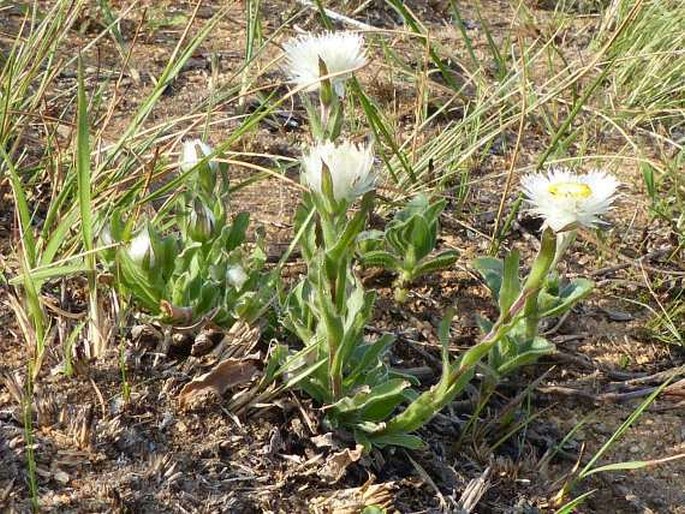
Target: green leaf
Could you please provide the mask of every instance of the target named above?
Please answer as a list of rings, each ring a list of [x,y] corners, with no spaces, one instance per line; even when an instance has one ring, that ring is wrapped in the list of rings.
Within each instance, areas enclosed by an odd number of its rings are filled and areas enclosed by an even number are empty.
[[[77,117],[77,139],[76,158],[78,195],[81,218],[81,229],[84,246],[87,251],[93,250],[91,195],[90,152],[88,115],[83,74],[83,64],[79,56],[78,63]],[[94,266],[94,256],[88,262]]]
[[[400,433],[401,434],[396,434],[372,435],[368,437],[372,444],[378,448],[382,448],[388,446],[393,446],[402,447],[413,450],[420,450],[426,446],[423,440],[417,436],[413,435]]]
[[[543,337],[536,337],[531,341],[516,348],[518,353],[497,368],[497,373],[504,375],[522,366],[530,364],[534,362],[542,356],[555,352],[555,345]]]
[[[383,404],[395,402],[399,396],[398,404],[403,398],[401,394],[406,388],[410,386],[409,382],[403,379],[392,379],[375,386],[366,391],[360,392],[351,397],[344,397],[332,406],[341,414],[357,412],[364,410],[373,413],[373,407],[383,406]],[[384,418],[365,418],[364,419],[370,421],[379,421]]]
[[[4,145],[0,144],[0,155],[5,163],[9,174],[14,198],[15,208],[21,229],[22,246],[29,269],[35,267],[37,263],[36,243],[31,223],[32,218],[27,199],[25,190],[23,186],[22,181],[12,161],[4,149]]]
[[[355,352],[355,357],[352,361],[356,363],[348,374],[346,381],[352,384],[362,382],[364,377],[361,376],[377,366],[380,361],[382,355],[387,352],[390,346],[395,340],[394,336],[390,334],[384,334],[378,339],[371,343],[363,344],[358,347]]]
[[[584,474],[584,478],[597,473],[604,472],[622,471],[631,470],[641,469],[649,466],[654,463],[651,461],[627,461],[621,462],[613,463],[597,467],[592,469]]]
[[[119,251],[118,256],[119,267],[122,281],[125,286],[139,302],[152,312],[156,314],[159,310],[160,294],[153,286],[146,275],[137,264],[130,259],[125,251]]]
[[[244,241],[247,228],[249,224],[250,215],[246,212],[242,212],[237,214],[231,225],[225,240],[225,250],[229,252],[241,245]]]
[[[382,250],[374,250],[363,253],[360,259],[360,265],[367,267],[381,267],[391,271],[396,271],[398,266],[398,261],[393,255],[386,251]]]
[[[584,298],[591,292],[594,285],[592,281],[580,278],[571,282],[561,289],[559,296],[555,298],[545,294],[544,292],[540,294],[540,300],[542,313],[540,317],[548,317],[561,315],[573,307],[576,303]],[[553,305],[546,308],[543,307],[545,303]]]
[[[504,269],[503,262],[499,259],[488,257],[477,258],[473,263],[473,266],[483,277],[494,298],[499,301],[499,294],[502,284]]]
[[[518,251],[512,250],[504,259],[502,282],[499,292],[499,305],[500,313],[507,313],[520,293],[521,287],[518,271],[520,258]]]
[[[68,234],[75,225],[78,213],[74,210],[71,210],[60,222],[54,230],[49,233],[50,237],[40,257],[41,265],[47,265],[51,263],[60,247],[67,239]]]
[[[384,232],[376,229],[369,229],[361,232],[357,238],[357,244],[359,251],[359,253],[363,255],[368,252],[382,249],[384,238]]]
[[[386,239],[389,244],[395,251],[397,255],[402,256],[406,255],[408,244],[402,236],[402,232],[403,226],[393,225],[389,225],[386,230]]]
[[[364,195],[362,199],[361,206],[359,210],[346,225],[337,242],[333,248],[329,251],[332,261],[338,263],[342,256],[349,252],[351,246],[363,229],[373,205],[373,191]]]
[[[458,260],[458,252],[454,250],[447,250],[425,260],[418,265],[415,269],[413,275],[414,278],[449,268]]]
[[[554,514],[573,514],[578,512],[577,507],[583,503],[586,499],[594,494],[598,489],[592,489],[571,500],[557,510],[556,510]]]
[[[78,264],[46,266],[34,269],[30,271],[30,276],[28,277],[23,273],[9,280],[9,284],[14,285],[19,284],[28,279],[41,283],[48,279],[67,277],[90,270],[89,267],[84,263],[76,263]]]
[[[343,334],[336,352],[333,357],[333,369],[345,369],[350,356],[359,345],[363,337],[363,330],[368,323],[371,317],[376,295],[375,292],[364,292],[363,287],[357,287],[350,295],[347,301],[347,314],[344,325]]]
[[[414,248],[414,262],[418,262],[428,255],[433,249],[436,243],[436,232],[423,217],[416,216],[412,218],[410,226],[411,230],[408,236],[410,247]]]

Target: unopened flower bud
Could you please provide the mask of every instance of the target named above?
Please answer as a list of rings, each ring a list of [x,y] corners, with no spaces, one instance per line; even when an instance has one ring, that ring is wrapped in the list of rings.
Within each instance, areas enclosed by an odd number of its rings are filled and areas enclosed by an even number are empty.
[[[105,225],[102,229],[99,235],[100,242],[104,246],[113,246],[116,242],[112,236],[111,229],[109,225]]]
[[[242,266],[238,265],[234,265],[228,267],[226,274],[227,282],[237,290],[241,290],[243,286],[248,279],[248,277]]]
[[[193,208],[190,215],[189,230],[189,234],[192,239],[199,242],[204,242],[212,238],[216,224],[216,220],[212,211],[198,199],[195,199],[193,203]]]
[[[210,146],[199,139],[194,139],[192,140],[184,141],[183,144],[180,166],[182,171],[186,172],[192,169],[201,161],[208,156],[212,154],[213,150]],[[211,171],[216,172],[218,168],[218,163],[212,160],[208,162]]]
[[[154,251],[152,247],[148,228],[144,227],[130,242],[128,248],[128,254],[131,260],[143,267],[153,267],[155,263],[155,258]]]

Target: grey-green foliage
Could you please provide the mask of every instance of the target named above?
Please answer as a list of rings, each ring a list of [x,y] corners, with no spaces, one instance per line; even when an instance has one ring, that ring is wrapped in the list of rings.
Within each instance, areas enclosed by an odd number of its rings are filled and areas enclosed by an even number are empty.
[[[453,249],[434,254],[439,231],[439,218],[447,202],[443,199],[432,201],[424,194],[418,194],[402,209],[396,213],[394,217],[387,225],[384,231],[368,231],[360,236],[360,262],[366,266],[381,266],[397,274],[396,285],[399,298],[404,297],[403,292],[408,284],[420,276],[448,268],[456,262],[458,255]]]
[[[333,427],[343,427],[354,433],[358,440],[364,440],[359,434],[369,427],[382,423],[401,402],[405,401],[410,382],[388,366],[385,356],[395,338],[388,334],[375,338],[366,337],[365,329],[372,317],[376,294],[365,290],[353,270],[352,263],[357,237],[364,226],[372,206],[373,193],[369,193],[362,199],[360,211],[351,216],[347,216],[347,204],[336,205],[330,191],[321,195],[307,193],[296,219],[296,232],[305,229],[300,243],[308,269],[307,275],[286,294],[282,295],[281,312],[284,326],[299,337],[304,347],[289,357],[281,356],[282,364],[290,385],[299,387],[315,400],[326,407],[326,422]],[[308,216],[312,209],[316,209],[317,216]]]
[[[544,318],[563,315],[592,290],[592,282],[581,278],[569,282],[561,280],[558,274],[552,272],[545,279],[541,289],[537,294],[536,312],[524,314],[517,319],[513,319],[509,329],[488,354],[488,366],[498,376],[506,374],[524,365],[532,363],[541,356],[554,351],[554,344],[538,334],[531,336],[526,326],[530,321],[530,317],[534,316],[536,322]],[[519,252],[513,251],[503,259],[488,257],[479,258],[474,263],[474,267],[483,277],[497,304],[501,317],[511,310],[514,303],[521,295],[523,287],[518,274],[519,262]],[[492,321],[481,317],[479,324],[484,333],[490,332],[493,325]]]
[[[229,223],[225,209],[229,198],[229,187],[225,171],[205,160],[196,166],[197,178],[195,188],[180,196],[176,208],[176,215],[169,220],[155,218],[142,226],[135,237],[131,237],[136,220],[132,218],[124,219],[119,210],[110,219],[101,239],[103,243],[115,246],[101,250],[101,255],[113,274],[115,287],[130,295],[136,306],[171,323],[195,321],[207,315],[220,326],[228,327],[238,318],[253,322],[268,301],[268,279],[263,271],[266,256],[260,242],[249,252],[245,244],[246,232],[249,222],[249,213],[239,212]],[[150,239],[145,253],[131,251],[138,238]]]

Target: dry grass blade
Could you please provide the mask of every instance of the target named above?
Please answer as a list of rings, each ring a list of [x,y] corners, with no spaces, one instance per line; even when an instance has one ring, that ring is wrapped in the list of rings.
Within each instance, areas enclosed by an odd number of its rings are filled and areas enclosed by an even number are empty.
[[[491,468],[487,467],[483,472],[480,477],[471,480],[462,494],[457,504],[457,512],[460,514],[469,514],[473,511],[482,497],[491,485],[489,478]]]

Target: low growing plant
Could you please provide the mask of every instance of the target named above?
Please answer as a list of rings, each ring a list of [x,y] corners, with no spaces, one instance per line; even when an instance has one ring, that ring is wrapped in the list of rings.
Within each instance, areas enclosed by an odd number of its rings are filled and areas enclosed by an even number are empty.
[[[230,223],[227,219],[226,209],[229,203],[230,191],[226,169],[212,158],[212,149],[198,140],[184,142],[180,168],[185,172],[195,170],[193,187],[180,196],[176,204],[176,215],[169,220],[160,215],[143,224],[133,234],[134,217],[124,219],[120,212],[116,212],[101,235],[102,242],[106,245],[101,254],[115,278],[114,283],[119,290],[130,295],[134,305],[172,324],[189,324],[207,316],[220,326],[229,327],[238,318],[254,320],[264,305],[263,268],[266,259],[260,245],[249,251],[244,243],[249,222],[249,214],[245,212],[238,213]]]
[[[331,68],[326,58],[340,63],[345,55],[357,54],[359,49],[342,48],[322,56],[315,52],[312,40],[320,43],[323,36],[299,39],[297,44],[310,50],[287,59],[292,77],[300,76],[292,68],[298,65],[318,70],[320,111],[312,115],[316,142],[302,159],[302,181],[307,189],[296,218],[296,230],[308,272],[289,293],[282,295],[281,313],[284,324],[303,341],[302,349],[292,352],[277,352],[289,386],[302,389],[324,407],[328,427],[348,429],[366,448],[392,445],[416,448],[423,442],[414,434],[467,387],[478,368],[490,369],[489,382],[494,385],[499,378],[553,350],[552,344],[538,334],[540,319],[565,313],[590,292],[591,282],[581,279],[566,283],[554,270],[580,227],[593,228],[610,206],[618,183],[612,177],[597,171],[581,176],[566,170],[553,170],[547,175],[531,175],[523,179],[523,188],[535,212],[545,219],[540,248],[525,280],[519,276],[520,256],[513,251],[502,260],[487,258],[475,262],[496,298],[501,312],[495,321],[481,320],[484,335],[474,346],[453,359],[449,346],[449,330],[454,311],[449,311],[438,328],[442,351],[442,373],[438,382],[419,395],[410,388],[415,381],[389,365],[385,356],[394,339],[388,333],[372,341],[363,331],[372,318],[375,294],[364,290],[353,266],[356,255],[367,264],[382,264],[398,272],[397,288],[401,293],[412,280],[423,273],[451,265],[457,259],[453,251],[430,257],[437,241],[438,217],[444,206],[444,201],[431,202],[420,194],[395,216],[383,234],[363,233],[373,204],[375,177],[371,145],[335,142],[342,126],[342,110],[335,130],[318,130],[329,106],[339,106],[344,84],[334,87],[326,72]],[[360,207],[355,213],[350,207],[360,198]]]
[[[437,254],[432,254],[437,244],[439,225],[439,218],[447,202],[443,199],[431,202],[426,194],[418,194],[402,209],[398,211],[383,231],[366,231],[361,238],[361,264],[368,266],[380,266],[397,274],[395,282],[395,298],[399,301],[405,301],[407,294],[407,288],[414,280],[423,275],[449,268],[456,262],[458,255],[455,250],[447,250]]]

